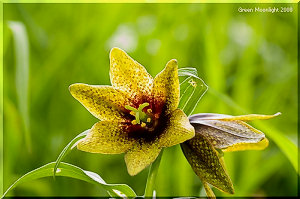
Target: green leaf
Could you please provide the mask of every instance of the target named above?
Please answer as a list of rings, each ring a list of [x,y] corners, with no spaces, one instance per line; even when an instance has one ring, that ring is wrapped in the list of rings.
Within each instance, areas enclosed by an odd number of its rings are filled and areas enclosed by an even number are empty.
[[[182,109],[187,116],[191,115],[194,110],[202,97],[205,93],[207,91],[208,87],[204,82],[203,80],[198,77],[197,69],[193,68],[180,68],[178,71],[178,75],[180,78],[180,99],[179,108]]]
[[[26,145],[28,150],[31,151],[31,138],[29,129],[30,124],[29,109],[28,91],[29,85],[29,49],[28,38],[26,29],[25,25],[21,22],[13,21],[8,21],[8,25],[12,32],[14,40],[14,45],[16,61],[16,91],[18,99],[18,107],[22,120],[24,127],[24,132]]]
[[[106,190],[111,197],[136,197],[136,194],[128,185],[124,184],[107,184],[99,175],[95,173],[90,171],[86,171],[76,166],[67,163],[61,162],[61,163],[56,174],[58,176],[63,176],[81,180],[90,183],[95,184],[101,187]],[[49,177],[53,175],[54,165],[55,167],[55,162],[53,162],[45,165],[41,167],[29,172],[20,178],[13,184],[8,188],[1,198],[2,198],[11,190],[21,183],[27,182],[28,181],[45,177]]]
[[[155,182],[157,177],[158,171],[160,165],[161,159],[163,152],[163,150],[162,150],[157,158],[150,166],[148,175],[145,189],[144,196],[145,197],[154,197],[155,199],[155,192],[154,194],[155,188]]]
[[[283,153],[289,160],[298,174],[299,176],[298,163],[298,153],[299,149],[296,144],[293,143],[288,137],[283,134],[284,133],[277,130],[277,129],[269,125],[264,124],[258,121],[253,123],[257,126],[256,127],[264,132],[267,136],[267,138],[269,138],[276,143],[276,144],[280,149]]]
[[[87,134],[89,130],[87,130],[83,132],[78,135],[72,140],[68,143],[68,144],[62,151],[59,155],[55,163],[55,166],[53,172],[53,176],[55,179],[55,175],[58,167],[63,158],[76,146],[77,141],[78,141],[87,135]]]

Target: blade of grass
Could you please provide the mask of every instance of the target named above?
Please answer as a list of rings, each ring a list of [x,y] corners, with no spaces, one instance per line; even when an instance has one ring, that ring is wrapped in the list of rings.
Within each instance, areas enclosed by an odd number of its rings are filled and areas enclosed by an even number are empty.
[[[20,114],[23,122],[24,128],[25,140],[27,148],[30,153],[31,150],[31,138],[29,128],[30,122],[29,115],[28,91],[29,85],[29,49],[28,38],[26,28],[23,23],[14,21],[8,21],[8,25],[12,32],[14,40],[14,44],[16,63],[16,87]]]
[[[77,141],[78,141],[87,135],[87,134],[89,130],[87,130],[83,132],[78,135],[67,144],[67,145],[62,151],[59,155],[55,163],[55,164],[53,172],[53,176],[55,179],[55,177],[57,170],[58,167],[60,163],[63,159],[76,145]]]
[[[247,195],[247,193],[255,193],[272,176],[276,175],[276,174],[282,167],[284,163],[282,159],[283,154],[279,153],[275,154],[273,154],[264,160],[263,164],[260,164],[260,160],[259,156],[255,156],[256,160],[255,158],[254,162],[252,157],[251,161],[246,162],[247,168],[246,170],[241,171],[241,176],[244,176],[236,183],[242,185],[244,186],[240,186],[238,191],[241,196]],[[260,172],[258,176],[257,174],[260,170],[265,172]],[[249,157],[245,157],[245,159],[249,159]]]
[[[0,130],[2,133],[0,133],[0,176],[2,176],[0,179],[0,185],[1,183],[0,189],[0,193],[2,196],[3,190],[4,181],[3,178],[3,154],[4,156],[3,150],[3,64],[1,64],[0,67],[0,107]],[[1,14],[0,17],[0,36],[1,40],[0,55],[1,53],[0,59],[0,63],[3,63],[3,52],[4,54],[3,45],[3,14]],[[3,13],[3,3],[0,3],[0,13]]]
[[[135,193],[128,185],[124,184],[108,184],[97,174],[90,171],[86,171],[76,166],[67,163],[61,162],[60,166],[58,169],[57,176],[63,176],[77,179],[88,182],[89,183],[95,184],[101,187],[106,190],[111,197],[136,197]],[[45,165],[27,173],[20,178],[8,188],[1,198],[2,199],[7,193],[18,185],[25,182],[45,177],[49,177],[53,175],[54,165],[55,167],[55,162],[53,162]]]
[[[259,121],[254,122],[254,123],[258,129],[259,129],[264,132],[267,136],[268,138],[272,139],[281,150],[284,154],[289,160],[298,174],[299,176],[298,163],[298,148],[290,139],[285,136],[284,135],[284,134],[273,127],[269,125],[267,125]]]
[[[162,153],[163,155],[163,150],[162,150],[158,157],[151,165],[149,171],[146,185],[144,195],[144,197],[155,197],[154,193],[155,189],[155,183],[159,167],[161,161]]]

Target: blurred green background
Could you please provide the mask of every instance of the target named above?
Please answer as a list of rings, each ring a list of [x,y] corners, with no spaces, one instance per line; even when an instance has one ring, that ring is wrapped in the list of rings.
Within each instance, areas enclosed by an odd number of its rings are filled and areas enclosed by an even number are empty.
[[[197,67],[200,76],[210,88],[193,113],[202,113],[206,112],[236,115],[253,113],[266,114],[273,114],[280,111],[282,115],[269,121],[263,121],[263,129],[267,136],[274,130],[297,144],[297,92],[297,4],[115,4],[4,4],[4,189],[27,172],[55,160],[66,144],[78,134],[91,127],[97,120],[69,94],[68,88],[70,84],[78,82],[103,85],[110,84],[109,75],[109,51],[114,45],[123,49],[131,56],[147,68],[148,72],[154,76],[162,69],[169,59],[177,58],[180,67]],[[225,153],[225,162],[235,188],[235,196],[297,196],[297,173],[288,159],[274,142],[270,139],[270,145],[265,151],[250,151]],[[160,167],[156,186],[158,196],[195,196],[204,195],[201,183],[190,167],[183,155],[178,145],[165,150]],[[91,154],[74,150],[64,161],[99,174],[109,183],[125,183],[133,187],[137,194],[143,195],[148,169],[133,177],[128,175],[122,153],[118,155]],[[22,196],[108,196],[105,191],[96,186],[80,181],[58,176],[55,181],[51,178],[40,179],[19,186],[9,195]],[[256,7],[284,6],[293,7],[293,13],[239,13],[238,8]],[[23,42],[15,40],[11,28],[23,36]],[[215,189],[216,196],[230,196]],[[26,37],[21,30],[27,31],[28,47],[26,51]]]

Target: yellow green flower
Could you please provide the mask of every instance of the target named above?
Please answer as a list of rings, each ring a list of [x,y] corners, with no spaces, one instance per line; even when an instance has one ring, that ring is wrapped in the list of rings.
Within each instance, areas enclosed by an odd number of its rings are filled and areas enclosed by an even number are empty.
[[[262,132],[247,124],[245,121],[249,121],[257,119],[269,119],[281,114],[279,113],[272,115],[256,115],[254,114],[250,115],[234,116],[218,114],[205,113],[201,114],[196,114],[189,117],[189,121],[195,129],[195,137],[181,144],[182,149],[187,159],[194,171],[196,173],[203,183],[207,193],[210,195],[210,190],[206,183],[208,183],[225,192],[233,194],[234,192],[233,185],[229,176],[225,168],[223,157],[223,152],[231,151],[250,150],[262,150],[268,146],[268,140]]]
[[[212,185],[224,192],[234,193],[233,185],[225,167],[223,156],[223,152],[245,150],[261,150],[268,146],[268,141],[263,133],[249,125],[245,122],[257,119],[269,119],[278,115],[253,115],[235,116],[206,113],[193,115],[188,118],[178,107],[180,95],[177,60],[171,60],[167,63],[165,68],[153,79],[142,65],[135,61],[119,48],[113,48],[110,53],[110,77],[112,86],[87,85],[79,83],[71,85],[69,89],[72,95],[91,113],[100,120],[89,131],[86,137],[78,142],[77,149],[84,151],[94,153],[114,154],[125,153],[125,160],[129,175],[135,175],[152,163],[164,147],[169,147],[180,143],[184,154],[195,172],[202,181],[208,196],[215,196],[207,184]]]
[[[181,110],[177,108],[179,103],[179,85],[177,61],[173,59],[168,62],[163,70],[153,79],[142,65],[135,61],[119,48],[113,48],[110,53],[110,77],[112,86],[92,85],[78,83],[70,85],[69,89],[73,97],[79,101],[90,113],[100,120],[90,130],[85,138],[79,141],[77,148],[83,151],[94,153],[114,154],[125,153],[125,161],[129,175],[135,175],[152,163],[156,159],[163,147],[169,147],[181,143],[194,137],[195,132],[187,117]]]

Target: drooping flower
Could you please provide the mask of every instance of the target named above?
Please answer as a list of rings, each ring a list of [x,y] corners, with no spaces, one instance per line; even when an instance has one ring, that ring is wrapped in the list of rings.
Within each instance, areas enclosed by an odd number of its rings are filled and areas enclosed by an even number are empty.
[[[98,86],[78,83],[70,85],[69,89],[73,97],[77,99],[88,111],[100,120],[91,128],[86,137],[79,141],[77,148],[83,151],[94,153],[114,154],[125,153],[125,160],[129,175],[135,175],[152,163],[157,157],[163,147],[169,147],[181,143],[194,137],[195,132],[186,115],[181,110],[177,108],[179,103],[179,85],[177,61],[173,59],[169,61],[163,71],[161,72],[153,79],[142,65],[135,61],[119,48],[113,48],[110,53],[110,77],[112,86]]]
[[[244,122],[256,119],[269,119],[278,115],[256,115],[234,116],[206,113],[193,115],[188,118],[183,111],[177,108],[179,103],[179,85],[177,65],[176,60],[170,60],[163,71],[153,79],[147,72],[145,68],[131,58],[121,49],[113,48],[110,53],[110,77],[112,86],[98,86],[83,84],[74,84],[70,86],[70,91],[73,96],[96,117],[100,120],[89,131],[86,137],[77,144],[77,149],[93,153],[115,154],[125,153],[125,160],[129,175],[135,175],[152,163],[158,156],[162,148],[172,146],[180,143],[184,154],[195,172],[202,181],[208,196],[215,196],[207,184],[212,185],[224,192],[234,193],[233,185],[225,167],[222,152],[244,150],[260,150],[268,146],[268,141],[263,133]]]
[[[262,150],[268,146],[268,140],[262,132],[256,129],[245,122],[257,119],[269,119],[279,115],[280,113],[272,115],[258,115],[254,114],[250,115],[235,116],[207,113],[196,114],[189,117],[189,121],[195,129],[195,137],[181,144],[182,149],[187,159],[195,173],[196,173],[203,183],[208,196],[211,189],[206,185],[208,183],[225,192],[233,194],[234,192],[233,185],[229,176],[225,168],[223,157],[223,152],[231,151],[250,150]]]

